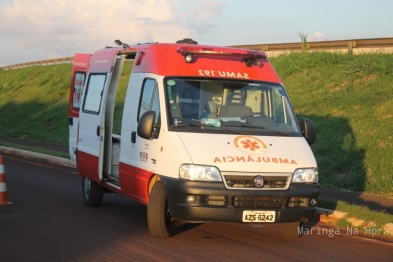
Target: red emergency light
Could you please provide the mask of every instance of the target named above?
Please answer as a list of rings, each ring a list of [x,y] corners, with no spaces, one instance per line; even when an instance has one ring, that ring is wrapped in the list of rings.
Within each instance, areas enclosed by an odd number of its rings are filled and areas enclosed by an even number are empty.
[[[137,51],[136,55],[135,56],[135,65],[138,66],[141,64],[144,53],[143,51]]]
[[[190,47],[179,47],[177,52],[182,54],[184,56],[187,63],[191,63],[193,56],[200,54],[207,55],[233,56],[239,57],[243,57],[242,62],[245,62],[249,66],[255,65],[259,65],[259,59],[266,59],[266,55],[263,53],[258,51],[239,49],[212,48],[202,47]]]

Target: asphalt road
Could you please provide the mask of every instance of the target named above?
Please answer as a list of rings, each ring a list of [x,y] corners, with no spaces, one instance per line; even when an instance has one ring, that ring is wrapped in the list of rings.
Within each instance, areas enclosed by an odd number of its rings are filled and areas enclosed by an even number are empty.
[[[322,198],[345,201],[346,203],[358,205],[367,207],[371,210],[382,212],[393,215],[393,198],[389,198],[378,196],[376,196],[358,192],[346,191],[334,189],[322,188],[321,187],[320,198]],[[39,141],[35,141],[31,140],[6,136],[0,134],[0,141],[31,147],[40,148],[62,153],[68,154],[68,147],[63,145]]]
[[[146,220],[146,207],[117,194],[105,194],[102,206],[92,209],[83,205],[81,193],[81,178],[74,169],[3,154],[8,198],[13,204],[0,206],[0,262],[13,261],[186,261],[357,261],[393,261],[393,242],[379,239],[370,235],[363,236],[343,230],[322,228],[317,225],[309,228],[310,232],[297,239],[287,239],[281,236],[281,225],[270,225],[254,226],[246,224],[224,223],[192,224],[182,224],[177,228],[174,236],[167,239],[155,239],[150,236]]]

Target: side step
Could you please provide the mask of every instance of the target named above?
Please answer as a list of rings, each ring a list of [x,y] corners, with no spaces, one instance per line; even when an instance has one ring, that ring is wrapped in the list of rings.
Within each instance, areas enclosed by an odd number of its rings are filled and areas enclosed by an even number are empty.
[[[116,177],[112,176],[108,174],[104,174],[104,177],[103,181],[105,182],[113,185],[120,188],[120,186],[119,179]]]

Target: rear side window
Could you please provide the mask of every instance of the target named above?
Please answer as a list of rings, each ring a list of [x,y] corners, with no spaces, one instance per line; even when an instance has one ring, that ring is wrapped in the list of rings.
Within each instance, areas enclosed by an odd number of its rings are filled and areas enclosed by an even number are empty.
[[[86,90],[85,99],[83,107],[83,111],[86,112],[94,114],[98,114],[100,110],[100,106],[102,101],[103,95],[103,91],[105,86],[106,78],[106,74],[90,74]]]
[[[81,101],[81,97],[85,81],[86,74],[84,73],[86,72],[76,72],[75,75],[74,80],[73,99],[72,105],[73,109],[77,109],[77,111],[80,107]]]

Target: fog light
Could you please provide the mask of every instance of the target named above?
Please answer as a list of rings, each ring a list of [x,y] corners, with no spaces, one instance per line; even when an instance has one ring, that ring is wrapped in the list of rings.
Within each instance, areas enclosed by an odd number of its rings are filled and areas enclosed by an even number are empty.
[[[186,54],[185,56],[185,60],[187,63],[191,63],[192,59],[192,55],[190,54]]]
[[[197,197],[192,195],[191,195],[187,197],[187,203],[191,204],[195,204],[197,201]]]
[[[317,200],[315,199],[311,199],[310,203],[312,207],[313,206],[316,206],[317,204]]]

